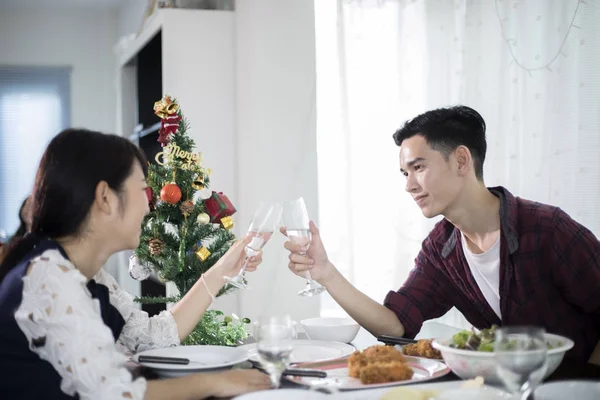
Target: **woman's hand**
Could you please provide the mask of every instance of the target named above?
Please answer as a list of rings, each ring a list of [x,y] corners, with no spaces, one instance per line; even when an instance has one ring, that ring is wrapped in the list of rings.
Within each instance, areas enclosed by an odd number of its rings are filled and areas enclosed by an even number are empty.
[[[238,274],[246,258],[246,254],[244,250],[245,246],[250,243],[252,237],[246,237],[243,239],[239,240],[233,244],[227,252],[200,278],[181,300],[172,307],[170,311],[176,322],[180,340],[184,340],[192,331],[214,298],[214,297],[225,284],[224,276],[234,276]],[[254,271],[262,260],[262,252],[259,253],[250,258],[247,267],[247,271]]]
[[[246,237],[235,242],[231,247],[217,262],[211,269],[215,269],[219,270],[219,276],[234,276],[238,274],[247,256],[245,250],[246,245],[248,245],[253,238],[247,235]],[[255,255],[249,258],[248,263],[245,270],[251,272],[257,269],[258,265],[262,262],[262,250]]]
[[[215,397],[230,397],[254,391],[270,389],[271,383],[269,376],[257,370],[245,370],[237,369],[213,374],[211,378],[212,383],[211,394]],[[202,374],[206,376],[209,374]]]

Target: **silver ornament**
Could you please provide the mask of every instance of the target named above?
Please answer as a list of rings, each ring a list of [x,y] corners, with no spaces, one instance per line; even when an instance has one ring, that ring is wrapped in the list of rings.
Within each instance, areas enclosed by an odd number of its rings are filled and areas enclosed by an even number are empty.
[[[132,278],[136,280],[141,281],[146,279],[150,276],[152,272],[152,268],[148,265],[142,264],[136,254],[134,254],[129,257],[129,273]]]

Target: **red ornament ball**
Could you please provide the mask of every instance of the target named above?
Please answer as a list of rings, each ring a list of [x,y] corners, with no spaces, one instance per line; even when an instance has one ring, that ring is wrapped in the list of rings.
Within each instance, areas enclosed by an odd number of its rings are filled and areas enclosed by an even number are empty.
[[[160,196],[161,200],[170,204],[176,204],[182,198],[182,193],[179,187],[174,183],[169,183],[164,186],[161,190]]]

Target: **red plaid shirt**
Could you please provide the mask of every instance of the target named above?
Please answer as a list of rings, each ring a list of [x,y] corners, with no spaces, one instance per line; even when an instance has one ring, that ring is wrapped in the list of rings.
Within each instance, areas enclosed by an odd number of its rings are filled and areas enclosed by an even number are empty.
[[[479,330],[493,325],[536,325],[545,327],[546,331],[571,338],[576,344],[566,357],[578,362],[586,362],[600,338],[600,243],[592,233],[559,208],[515,197],[506,189],[498,187],[489,190],[500,198],[501,239],[500,246],[500,305],[502,322],[497,316],[484,297],[472,275],[462,249],[459,230],[445,219],[438,223],[424,241],[415,266],[404,285],[396,292],[390,290],[383,304],[394,312],[405,328],[407,337],[415,337],[424,321],[441,316],[454,306]]]

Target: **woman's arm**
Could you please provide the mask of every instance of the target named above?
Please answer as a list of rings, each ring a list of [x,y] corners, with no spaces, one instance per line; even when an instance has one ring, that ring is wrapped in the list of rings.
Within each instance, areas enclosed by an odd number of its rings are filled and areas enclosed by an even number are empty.
[[[61,390],[72,397],[77,393],[82,400],[97,399],[195,399],[213,396],[231,396],[254,390],[269,388],[269,378],[260,372],[235,370],[222,373],[190,375],[182,378],[147,382],[144,378],[133,380],[124,363],[127,358],[115,349],[112,332],[102,321],[98,304],[91,296],[86,287],[86,278],[56,251],[48,251],[32,262],[27,275],[24,279],[23,300],[15,315],[17,323],[26,337],[32,349],[40,358],[49,362],[61,377]]]
[[[152,400],[167,399],[172,400],[197,399],[201,399],[209,397],[230,397],[253,391],[269,389],[270,385],[270,381],[267,375],[255,370],[231,370],[226,372],[216,373],[206,373],[190,375],[181,378],[149,381],[147,391],[144,400]]]
[[[138,352],[154,348],[166,347],[178,345],[191,333],[212,301],[212,295],[216,294],[225,284],[224,276],[233,276],[238,273],[245,258],[244,247],[252,238],[246,238],[235,243],[221,259],[208,271],[204,275],[202,279],[197,281],[184,297],[168,311],[163,311],[158,315],[150,318],[147,313],[138,309],[131,295],[120,288],[112,276],[101,269],[94,278],[97,282],[106,285],[110,292],[110,303],[117,308],[125,320],[126,324],[119,338],[119,342],[132,352]],[[262,253],[260,253],[247,265],[247,271],[254,271],[262,259]]]
[[[241,240],[237,241],[202,278],[198,280],[183,298],[170,310],[177,324],[180,339],[183,340],[189,335],[197,324],[208,307],[212,303],[213,298],[224,285],[226,283],[222,276],[233,276],[237,274],[241,268],[246,256],[244,249],[251,239],[249,236]],[[247,271],[254,271],[262,259],[262,252],[251,259],[247,267]]]

